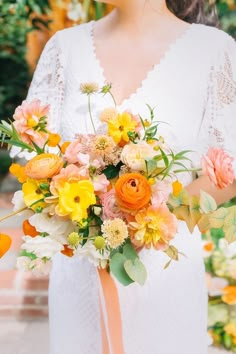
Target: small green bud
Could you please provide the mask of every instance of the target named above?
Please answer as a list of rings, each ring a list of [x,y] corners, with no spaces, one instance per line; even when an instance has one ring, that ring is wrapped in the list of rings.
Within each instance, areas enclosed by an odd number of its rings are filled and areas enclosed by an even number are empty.
[[[94,241],[94,246],[97,248],[95,249],[101,250],[105,248],[105,239],[101,236],[97,236]]]

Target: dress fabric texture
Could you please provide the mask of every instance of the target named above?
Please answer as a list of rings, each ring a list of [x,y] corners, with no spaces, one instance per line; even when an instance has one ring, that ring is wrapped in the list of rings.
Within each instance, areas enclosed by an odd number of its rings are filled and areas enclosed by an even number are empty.
[[[236,48],[234,40],[222,31],[199,24],[192,24],[181,37],[171,44],[161,61],[150,70],[138,89],[117,107],[121,111],[128,109],[144,117],[148,115],[147,103],[152,107],[156,107],[156,119],[169,124],[160,124],[160,131],[174,150],[190,149],[196,152],[192,154],[193,165],[199,166],[201,154],[207,151],[209,146],[221,146],[235,156],[236,144]],[[205,285],[200,233],[196,230],[191,236],[184,224],[180,222],[178,235],[173,243],[187,257],[182,257],[178,263],[173,263],[167,270],[163,269],[168,260],[167,256],[161,252],[144,250],[139,254],[147,269],[148,275],[147,283],[142,287],[136,284],[126,287],[117,283],[122,319],[124,349],[126,354],[207,354],[207,295]],[[87,97],[80,92],[80,84],[86,82],[96,82],[101,86],[106,83],[103,70],[95,52],[92,22],[58,32],[48,42],[39,61],[28,95],[27,100],[38,98],[51,105],[50,129],[60,133],[65,141],[72,141],[77,133],[92,133],[92,128],[88,112]],[[50,321],[50,354],[102,354],[101,328],[100,324],[98,275],[94,266],[86,259],[69,259],[62,255],[57,255],[54,260],[50,280],[49,299]],[[99,113],[103,108],[113,106],[111,96],[92,95],[92,110],[98,134],[104,130],[99,120]],[[185,184],[191,182],[192,176],[186,174],[181,181]]]

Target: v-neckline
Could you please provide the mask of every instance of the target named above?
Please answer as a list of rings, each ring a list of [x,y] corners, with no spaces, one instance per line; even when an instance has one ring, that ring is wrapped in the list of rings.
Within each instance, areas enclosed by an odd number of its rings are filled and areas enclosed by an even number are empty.
[[[115,106],[121,107],[138,95],[144,88],[146,83],[153,74],[158,70],[160,70],[163,65],[171,55],[175,48],[178,48],[179,44],[187,37],[192,30],[196,23],[193,23],[188,25],[188,26],[183,32],[183,33],[176,37],[175,40],[171,41],[161,57],[158,63],[154,64],[151,68],[147,70],[145,77],[141,81],[137,88],[126,97],[122,99],[122,101]],[[100,73],[101,79],[103,85],[110,83],[107,79],[105,73],[105,69],[101,62],[100,58],[98,57],[95,43],[94,32],[94,26],[96,21],[90,21],[90,28],[89,32],[93,58]]]

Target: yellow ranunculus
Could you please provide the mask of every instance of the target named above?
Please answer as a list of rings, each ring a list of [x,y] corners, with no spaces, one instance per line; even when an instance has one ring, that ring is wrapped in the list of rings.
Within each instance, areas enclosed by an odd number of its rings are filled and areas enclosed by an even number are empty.
[[[122,146],[126,144],[125,143],[129,142],[128,132],[132,132],[136,131],[139,124],[135,117],[130,114],[131,113],[125,112],[121,114],[119,114],[114,118],[109,120],[108,123],[108,131],[109,135],[113,138],[116,144],[121,144]]]
[[[77,182],[71,183],[66,182],[63,187],[59,189],[59,199],[58,204],[56,208],[56,213],[61,216],[69,216],[71,220],[79,222],[88,216],[87,211],[88,207],[96,203],[96,197],[94,193],[94,189],[93,185],[90,181],[86,180],[82,180]]]
[[[23,194],[24,196],[24,200],[25,204],[29,207],[33,204],[34,204],[31,208],[34,210],[36,210],[36,208],[40,207],[44,208],[46,205],[46,203],[42,201],[38,202],[37,201],[44,199],[44,195],[42,191],[40,189],[40,184],[44,182],[40,181],[37,181],[30,179],[28,179],[27,182],[24,183],[22,187]]]

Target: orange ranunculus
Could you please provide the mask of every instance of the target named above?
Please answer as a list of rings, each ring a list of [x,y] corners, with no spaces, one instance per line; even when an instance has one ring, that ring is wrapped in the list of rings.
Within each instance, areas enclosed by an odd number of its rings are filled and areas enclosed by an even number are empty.
[[[236,304],[236,286],[228,285],[230,286],[226,286],[223,290],[223,294],[222,298],[223,302],[224,302],[229,305],[233,305]]]
[[[10,247],[12,242],[10,237],[7,235],[0,233],[0,258],[4,256],[4,254],[8,251]]]
[[[64,248],[61,252],[62,254],[68,257],[72,257],[74,254],[74,250],[69,247],[66,245],[64,245]]]
[[[60,143],[61,139],[60,135],[53,133],[49,133],[48,142],[47,141],[48,146],[53,147],[55,147]]]
[[[39,235],[39,233],[34,226],[31,225],[28,219],[27,219],[23,222],[22,226],[24,234],[28,236],[35,237]]]
[[[123,209],[127,210],[131,209],[132,210],[138,210],[146,206],[150,202],[151,196],[151,188],[146,178],[138,173],[128,173],[121,176],[118,180],[115,185],[115,190],[117,202],[119,206]]]
[[[10,166],[9,170],[10,172],[10,173],[16,177],[20,183],[22,183],[26,182],[27,178],[27,176],[26,176],[24,167],[18,164],[14,163]]]
[[[61,150],[62,154],[65,154],[65,152],[68,147],[71,143],[72,142],[67,141],[65,142],[61,145]]]
[[[44,153],[39,155],[38,155],[28,162],[25,167],[25,172],[28,177],[32,179],[41,180],[49,178],[51,178],[55,175],[58,174],[63,166],[63,160],[58,156],[54,154]]]

